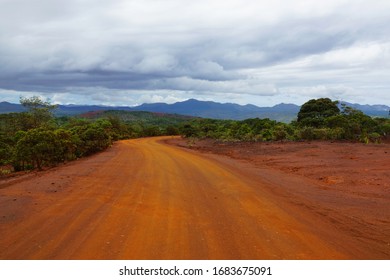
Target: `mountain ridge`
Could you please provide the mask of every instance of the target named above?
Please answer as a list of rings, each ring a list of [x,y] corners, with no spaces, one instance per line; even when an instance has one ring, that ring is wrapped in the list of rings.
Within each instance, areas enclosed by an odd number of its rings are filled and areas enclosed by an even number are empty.
[[[287,123],[295,119],[301,107],[294,104],[282,103],[269,107],[261,107],[251,104],[241,105],[233,103],[220,103],[212,101],[202,101],[195,99],[190,99],[172,104],[162,103],[145,103],[138,106],[115,106],[93,105],[59,105],[55,113],[57,116],[72,115],[78,115],[93,111],[119,110],[126,111],[142,111],[185,115],[206,118],[241,120],[251,118],[267,118]],[[342,101],[340,103],[362,111],[368,115],[378,117],[387,117],[389,114],[390,107],[385,105],[364,105]],[[0,114],[16,112],[23,112],[25,109],[19,104],[15,104],[4,101],[0,103]]]

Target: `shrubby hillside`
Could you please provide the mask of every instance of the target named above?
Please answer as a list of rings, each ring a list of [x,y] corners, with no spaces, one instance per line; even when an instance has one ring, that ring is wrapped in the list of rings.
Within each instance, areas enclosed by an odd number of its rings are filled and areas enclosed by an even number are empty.
[[[110,146],[116,140],[150,136],[167,135],[179,135],[179,125],[193,118],[176,115],[160,114],[145,112],[130,112],[114,111],[92,112],[73,117],[65,116],[56,118],[53,113],[56,107],[36,97],[21,99],[21,104],[24,108],[24,112],[4,114],[0,114],[0,166],[11,166],[14,171],[33,169],[41,169],[47,166],[51,166],[95,153],[103,150]]]

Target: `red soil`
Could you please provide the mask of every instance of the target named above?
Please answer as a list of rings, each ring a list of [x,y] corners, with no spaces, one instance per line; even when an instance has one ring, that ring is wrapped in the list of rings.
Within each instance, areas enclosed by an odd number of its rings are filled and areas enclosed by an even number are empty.
[[[0,259],[390,259],[390,236],[389,145],[367,145],[344,143],[298,143],[216,144],[209,141],[198,142],[194,147],[197,151],[187,149],[186,140],[166,137],[121,141],[103,153],[49,170],[0,180]],[[182,147],[167,145],[165,141]]]

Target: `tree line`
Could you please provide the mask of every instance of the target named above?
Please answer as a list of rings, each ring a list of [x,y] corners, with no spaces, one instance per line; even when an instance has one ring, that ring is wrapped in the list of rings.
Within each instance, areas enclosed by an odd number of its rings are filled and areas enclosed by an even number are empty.
[[[93,113],[83,117],[55,117],[53,112],[57,107],[36,97],[21,98],[20,102],[27,110],[21,113],[0,114],[0,166],[10,166],[16,171],[35,169],[39,169],[93,154],[107,148],[115,141],[123,139],[167,135],[181,135],[188,138],[210,138],[223,141],[285,141],[314,140],[347,140],[365,142],[379,142],[390,135],[390,120],[385,118],[373,118],[357,110],[326,98],[314,99],[303,104],[297,116],[297,120],[287,124],[268,119],[251,118],[241,121],[208,119],[171,116],[145,112],[128,112],[110,111],[99,114]]]
[[[224,141],[280,141],[287,140],[291,141],[308,140],[343,140],[358,141],[366,143],[373,142],[379,142],[385,137],[390,136],[390,120],[386,118],[373,118],[356,109],[344,105],[325,97],[319,99],[313,99],[303,104],[297,116],[297,120],[287,124],[268,119],[262,119],[254,118],[241,121],[225,120],[201,119],[194,120],[184,125],[181,131],[185,137],[204,138],[211,138]]]

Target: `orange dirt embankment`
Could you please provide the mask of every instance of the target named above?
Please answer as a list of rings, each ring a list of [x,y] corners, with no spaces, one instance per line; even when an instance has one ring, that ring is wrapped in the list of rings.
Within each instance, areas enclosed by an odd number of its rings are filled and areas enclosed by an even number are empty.
[[[386,259],[390,258],[389,235],[389,192],[377,197],[371,196],[362,198],[358,193],[338,192],[304,176],[291,175],[270,167],[260,167],[255,164],[216,155],[206,155],[165,144],[161,141],[169,138],[147,138],[119,142],[105,152],[67,165],[21,178],[0,181],[0,259]],[[378,215],[371,217],[364,209],[376,209]]]

